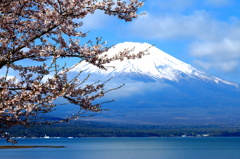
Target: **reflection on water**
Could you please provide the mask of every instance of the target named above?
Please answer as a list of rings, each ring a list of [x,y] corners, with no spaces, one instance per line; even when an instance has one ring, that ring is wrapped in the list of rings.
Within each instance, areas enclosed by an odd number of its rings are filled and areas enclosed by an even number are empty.
[[[95,158],[104,159],[240,159],[240,138],[91,138],[53,139],[19,139],[19,145],[41,145],[62,146],[66,146],[66,148],[40,148],[18,149],[0,149],[1,159],[71,159],[97,159]],[[6,145],[5,141],[0,139],[0,145]]]

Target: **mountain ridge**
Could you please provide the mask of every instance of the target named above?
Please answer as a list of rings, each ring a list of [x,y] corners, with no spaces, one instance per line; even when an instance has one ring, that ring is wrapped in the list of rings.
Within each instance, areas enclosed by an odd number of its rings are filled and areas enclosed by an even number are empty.
[[[135,54],[141,51],[148,49],[149,54],[144,56],[139,59],[131,59],[129,60],[125,59],[122,61],[112,61],[111,63],[103,65],[108,69],[106,70],[98,69],[97,67],[88,63],[84,61],[75,67],[72,71],[77,71],[81,70],[85,72],[90,74],[94,73],[113,76],[113,77],[118,76],[121,74],[139,74],[147,76],[158,82],[161,79],[166,79],[172,81],[179,81],[183,76],[188,77],[195,78],[199,78],[203,80],[211,80],[217,83],[221,82],[226,84],[236,86],[234,87],[239,87],[239,85],[216,77],[207,75],[206,73],[195,68],[190,65],[183,62],[162,51],[154,46],[147,43],[140,43],[126,42],[124,43],[120,43],[110,49],[106,54],[111,57],[117,53],[126,49],[132,50],[131,54]]]

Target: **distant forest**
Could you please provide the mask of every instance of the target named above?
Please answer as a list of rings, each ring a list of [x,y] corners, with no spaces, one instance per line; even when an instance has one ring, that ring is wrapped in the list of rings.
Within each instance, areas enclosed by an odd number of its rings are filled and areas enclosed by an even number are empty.
[[[222,125],[221,126],[217,125],[194,125],[190,126],[182,125],[159,126],[155,125],[128,125],[109,123],[105,123],[85,121],[73,121],[69,123],[52,125],[40,127],[25,128],[21,127],[15,127],[6,131],[13,137],[28,137],[26,138],[35,137],[43,137],[46,135],[52,137],[181,137],[185,136],[190,137],[208,137],[206,136],[215,137],[240,137],[240,125],[236,126]]]

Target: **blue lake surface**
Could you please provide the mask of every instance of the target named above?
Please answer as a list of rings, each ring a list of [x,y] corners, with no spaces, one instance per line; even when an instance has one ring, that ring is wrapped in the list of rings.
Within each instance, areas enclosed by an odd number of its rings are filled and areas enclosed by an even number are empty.
[[[40,145],[63,146],[67,146],[64,148],[37,148],[15,149],[0,149],[0,159],[240,159],[240,138],[212,138],[209,137],[205,138],[78,138],[66,139],[62,138],[38,139],[18,139],[19,145]],[[4,139],[0,140],[0,145],[7,145]]]

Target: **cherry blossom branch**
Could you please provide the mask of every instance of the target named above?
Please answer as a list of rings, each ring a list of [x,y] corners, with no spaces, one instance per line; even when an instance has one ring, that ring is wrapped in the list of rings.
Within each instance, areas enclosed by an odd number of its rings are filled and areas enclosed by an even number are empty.
[[[96,66],[101,69],[107,69],[104,64],[117,60],[140,58],[147,53],[147,49],[135,54],[131,54],[131,50],[125,50],[116,54],[115,56],[110,57],[105,53],[110,49],[103,43],[101,43],[101,38],[97,38],[95,45],[90,41],[84,44],[80,44],[80,38],[84,38],[88,35],[79,31],[84,23],[77,23],[75,19],[82,20],[89,14],[94,14],[96,10],[101,10],[105,15],[114,16],[127,22],[138,17],[138,10],[144,3],[137,0],[105,0],[101,1],[93,0],[0,0],[0,69],[4,74],[0,76],[0,129],[7,129],[17,125],[27,127],[58,123],[59,122],[66,122],[77,118],[87,112],[94,112],[105,111],[102,107],[103,104],[112,102],[112,100],[103,102],[96,101],[111,91],[121,88],[122,86],[106,90],[105,87],[108,81],[101,83],[98,81],[91,84],[86,84],[89,76],[82,80],[78,80],[82,73],[81,71],[75,76],[70,78],[70,70],[74,68],[58,63],[57,60],[61,58],[77,58],[81,61],[86,61]],[[55,121],[49,120],[43,115],[55,110],[57,99],[66,99],[62,104],[67,102],[78,106],[79,110],[74,114]]]

